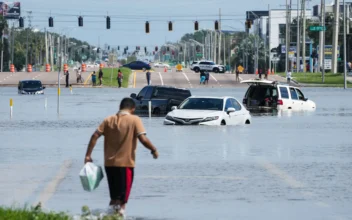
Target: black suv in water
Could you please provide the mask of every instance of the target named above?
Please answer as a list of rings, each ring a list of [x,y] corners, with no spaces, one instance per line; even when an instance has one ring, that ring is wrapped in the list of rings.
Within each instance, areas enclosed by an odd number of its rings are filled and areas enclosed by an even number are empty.
[[[148,115],[148,104],[151,100],[151,109],[154,116],[166,115],[170,111],[172,106],[177,106],[183,102],[187,98],[191,96],[191,92],[187,89],[182,89],[173,87],[161,86],[146,86],[137,95],[133,92],[130,97],[133,98],[136,104],[136,114],[141,115]]]
[[[21,80],[23,81],[19,81],[18,88],[18,94],[44,94],[44,92],[45,86],[43,86],[40,80]]]

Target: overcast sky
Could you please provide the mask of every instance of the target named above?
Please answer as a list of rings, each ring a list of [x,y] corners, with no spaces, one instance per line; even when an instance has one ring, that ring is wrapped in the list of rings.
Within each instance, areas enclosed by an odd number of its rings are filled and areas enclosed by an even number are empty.
[[[169,0],[27,0],[21,2],[22,16],[26,16],[26,11],[32,11],[32,25],[39,29],[48,27],[48,18],[51,14],[54,18],[54,27],[50,30],[60,33],[67,33],[71,36],[87,41],[92,44],[98,45],[100,37],[100,47],[106,43],[112,46],[148,46],[148,48],[153,48],[157,45],[161,45],[166,41],[178,41],[183,34],[193,32],[193,22],[198,19],[200,29],[213,29],[215,21],[218,17],[220,7],[223,15],[222,29],[230,30],[234,28],[237,30],[244,30],[244,25],[245,11],[252,10],[267,10],[269,4],[271,9],[284,9],[285,0],[177,0],[173,1]],[[111,30],[106,30],[105,17],[108,13],[111,17]],[[150,21],[150,34],[144,33],[144,25],[146,20]],[[78,27],[78,23],[77,18],[80,14],[84,17],[84,27]],[[173,26],[174,31],[169,32],[167,28],[167,24],[170,20],[174,22]],[[313,0],[309,4],[309,8],[321,1]],[[28,20],[26,20],[24,25],[28,25]],[[294,5],[298,0],[293,0]]]

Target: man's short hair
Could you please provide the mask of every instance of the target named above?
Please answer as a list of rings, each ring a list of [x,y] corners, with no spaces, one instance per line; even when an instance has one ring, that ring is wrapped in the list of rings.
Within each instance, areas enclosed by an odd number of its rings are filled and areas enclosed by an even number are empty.
[[[125,98],[121,101],[120,106],[120,110],[125,109],[132,109],[136,107],[134,100],[130,98]]]

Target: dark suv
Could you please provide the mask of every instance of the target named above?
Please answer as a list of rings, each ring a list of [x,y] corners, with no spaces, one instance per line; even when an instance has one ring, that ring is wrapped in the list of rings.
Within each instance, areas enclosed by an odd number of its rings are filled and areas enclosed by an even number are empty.
[[[187,89],[182,89],[173,87],[161,86],[146,86],[140,91],[138,95],[134,93],[131,94],[131,98],[133,98],[136,104],[136,114],[141,115],[148,115],[148,104],[151,100],[151,105],[152,115],[157,116],[167,115],[166,114],[171,111],[171,107],[180,105],[185,99],[191,96],[191,92]]]

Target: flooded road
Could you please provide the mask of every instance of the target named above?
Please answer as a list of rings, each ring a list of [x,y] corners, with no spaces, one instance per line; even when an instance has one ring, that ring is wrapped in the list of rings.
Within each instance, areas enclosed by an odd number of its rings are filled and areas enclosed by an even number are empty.
[[[160,159],[154,161],[149,152],[139,145],[135,180],[127,210],[128,216],[144,219],[200,219],[204,220],[225,219],[310,219],[352,219],[352,90],[345,91],[331,88],[304,88],[303,91],[308,98],[316,102],[317,111],[309,113],[286,113],[275,116],[254,116],[251,125],[234,127],[178,126],[162,126],[162,118],[143,118],[149,137],[160,150]],[[0,137],[1,141],[0,154],[0,205],[31,204],[42,201],[45,207],[57,211],[67,211],[73,214],[79,214],[83,205],[87,205],[93,209],[106,209],[109,199],[106,177],[97,190],[91,193],[83,191],[78,175],[82,167],[86,148],[90,137],[103,118],[116,112],[121,99],[138,89],[75,89],[72,96],[67,88],[62,90],[61,101],[61,115],[57,116],[56,89],[47,89],[46,94],[42,96],[18,96],[16,88],[0,88]],[[209,95],[216,96],[231,95],[242,101],[246,88],[220,89],[192,89],[193,95]],[[100,139],[93,153],[93,160],[98,164],[103,165],[103,139]],[[14,101],[13,119],[10,119],[9,103],[11,97]],[[45,98],[47,98],[47,108],[45,109]]]

